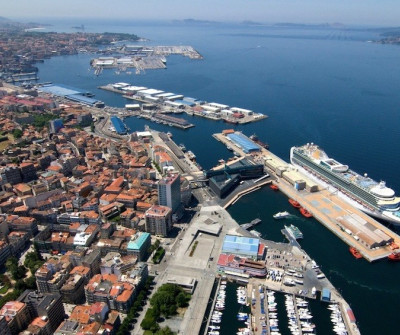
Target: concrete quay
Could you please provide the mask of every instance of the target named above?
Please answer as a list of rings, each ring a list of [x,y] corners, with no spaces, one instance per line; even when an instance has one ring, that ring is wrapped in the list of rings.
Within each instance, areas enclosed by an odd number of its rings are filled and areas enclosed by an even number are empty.
[[[337,219],[340,217],[354,214],[360,218],[366,221],[368,226],[378,229],[386,234],[398,245],[400,245],[400,236],[360,210],[346,202],[338,195],[334,192],[329,191],[327,188],[320,184],[318,185],[319,191],[315,192],[309,192],[306,190],[297,191],[286,179],[278,176],[274,170],[267,168],[275,185],[284,193],[289,197],[299,202],[301,206],[307,209],[316,219],[348,245],[359,250],[363,257],[370,262],[385,258],[394,251],[388,245],[370,249],[345,231],[340,228]],[[294,167],[264,148],[260,148],[260,152],[250,154],[255,161],[264,163],[269,161],[273,161],[275,166],[284,167],[289,171],[296,171],[297,174],[302,175],[302,171]],[[230,147],[242,157],[248,156],[242,149],[230,141],[222,134],[214,134],[213,137],[224,144]],[[303,179],[308,180],[307,175]]]

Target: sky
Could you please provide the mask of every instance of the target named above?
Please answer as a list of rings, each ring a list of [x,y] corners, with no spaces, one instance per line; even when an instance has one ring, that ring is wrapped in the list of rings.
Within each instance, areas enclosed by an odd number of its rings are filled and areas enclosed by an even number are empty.
[[[65,1],[57,0],[16,0],[12,1],[0,0],[1,6],[0,15],[11,19],[26,18],[42,18],[46,17],[61,18],[97,18],[120,19],[158,19],[162,20],[194,18],[193,19],[220,21],[233,21],[240,22],[246,20],[268,23],[284,22],[301,23],[334,23],[393,26],[400,26],[400,0],[394,0],[140,0],[69,0]]]

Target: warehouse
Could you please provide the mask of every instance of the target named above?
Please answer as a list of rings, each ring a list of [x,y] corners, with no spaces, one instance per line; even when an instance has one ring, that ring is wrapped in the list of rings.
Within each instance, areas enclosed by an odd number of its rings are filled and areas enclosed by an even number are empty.
[[[245,136],[242,133],[238,132],[234,132],[236,133],[226,135],[228,136],[226,137],[234,144],[243,150],[245,153],[256,152],[260,151],[260,147]]]
[[[112,116],[111,119],[110,119],[115,129],[118,134],[126,134],[127,132],[127,130],[123,122],[118,117],[114,116]]]

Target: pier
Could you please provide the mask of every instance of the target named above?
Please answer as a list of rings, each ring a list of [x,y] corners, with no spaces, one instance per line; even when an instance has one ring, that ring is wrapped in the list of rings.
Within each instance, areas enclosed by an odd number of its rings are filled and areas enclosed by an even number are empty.
[[[259,224],[260,222],[261,224],[261,220],[258,218],[257,218],[253,220],[249,223],[241,224],[240,227],[246,230],[248,230],[253,227]]]
[[[124,98],[137,101],[143,103],[151,103],[159,113],[165,114],[168,113],[185,113],[192,116],[197,116],[217,121],[221,120],[229,123],[242,124],[259,121],[268,117],[264,114],[260,113],[256,113],[250,110],[229,106],[213,102],[210,103],[181,95],[182,94],[167,93],[161,90],[155,89],[150,89],[145,87],[131,86],[127,83],[117,83],[100,86],[97,88],[122,95]],[[140,112],[142,117],[144,113]]]
[[[299,169],[295,168],[268,150],[260,146],[259,152],[252,152],[252,158],[257,162],[263,162],[266,168],[274,180],[274,184],[278,186],[280,191],[290,198],[299,202],[301,206],[309,211],[313,216],[317,220],[348,245],[359,250],[363,257],[370,262],[388,257],[393,251],[389,245],[373,248],[369,248],[359,240],[357,240],[340,226],[338,220],[343,217],[354,215],[365,223],[371,230],[378,229],[390,237],[396,245],[400,245],[400,236],[360,210],[352,206],[340,198],[336,192],[332,192],[324,186],[313,181],[318,187],[317,192],[310,192],[307,190],[297,190],[291,182],[290,177],[291,174],[296,174],[304,180],[310,180]],[[242,157],[248,156],[244,150],[231,141],[223,134],[214,134],[213,137],[224,144],[230,147]]]

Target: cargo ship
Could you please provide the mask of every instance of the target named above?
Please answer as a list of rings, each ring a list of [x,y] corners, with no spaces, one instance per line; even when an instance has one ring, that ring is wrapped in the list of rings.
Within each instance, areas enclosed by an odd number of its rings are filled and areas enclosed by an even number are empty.
[[[290,160],[292,164],[301,168],[312,179],[316,178],[321,182],[328,186],[333,187],[335,192],[338,191],[338,195],[344,200],[353,206],[372,216],[392,223],[396,225],[400,225],[400,197],[395,196],[395,192],[390,188],[387,187],[384,181],[378,182],[372,179],[366,174],[362,176],[349,168],[347,165],[342,164],[331,158],[320,148],[312,142],[300,147],[292,147],[290,151]]]

